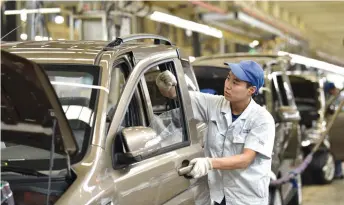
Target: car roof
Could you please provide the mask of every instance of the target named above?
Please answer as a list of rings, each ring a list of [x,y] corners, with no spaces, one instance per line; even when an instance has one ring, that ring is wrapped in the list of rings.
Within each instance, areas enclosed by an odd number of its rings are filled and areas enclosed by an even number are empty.
[[[251,60],[255,61],[261,65],[271,61],[275,61],[290,60],[290,57],[286,56],[280,56],[276,54],[266,54],[262,53],[262,54],[241,53],[234,53],[232,54],[223,54],[208,56],[196,58],[197,59],[193,62],[193,66],[209,66],[227,68],[227,66],[223,64],[225,63],[223,62],[232,62],[232,63],[241,61],[242,60]]]
[[[101,51],[103,51],[105,47],[106,50],[115,53],[122,51],[127,50],[127,51],[136,50],[136,55],[134,54],[136,60],[138,61],[154,53],[172,49],[176,49],[174,46],[158,45],[136,42],[127,42],[117,46],[110,48],[106,46],[110,43],[107,41],[68,41],[36,41],[14,42],[8,42],[1,44],[1,48],[11,53],[21,56],[39,63],[65,63],[88,64],[95,64],[95,60]]]

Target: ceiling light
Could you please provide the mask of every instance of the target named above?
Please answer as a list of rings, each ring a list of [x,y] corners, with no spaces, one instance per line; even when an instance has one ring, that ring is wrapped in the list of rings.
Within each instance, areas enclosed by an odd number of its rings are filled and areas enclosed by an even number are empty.
[[[255,40],[253,41],[248,45],[252,48],[253,48],[259,45],[259,41],[257,40]]]
[[[35,36],[35,41],[42,41],[43,37],[42,39],[42,36]]]
[[[37,13],[59,13],[61,12],[61,8],[40,8],[38,9],[30,9],[14,10],[7,10],[3,13],[6,15],[16,15],[24,13],[28,14]]]
[[[224,23],[216,21],[207,21],[208,24],[217,26],[218,27],[231,32],[244,35],[252,38],[259,38],[262,36],[260,36],[255,33],[246,31],[242,29],[232,26],[227,23]]]
[[[49,37],[49,38],[46,36],[35,36],[35,41],[42,41],[53,40],[52,37]]]
[[[291,63],[303,64],[304,65],[307,67],[311,67],[323,70],[330,72],[336,73],[342,75],[344,75],[344,67],[342,67],[332,64],[322,61],[306,57],[299,55],[286,52],[282,51],[279,51],[278,54],[279,55],[281,56],[288,55],[291,57]]]
[[[191,21],[183,19],[179,17],[160,12],[156,11],[155,11],[150,15],[150,19],[155,21],[164,23],[176,26],[185,29],[211,36],[218,38],[222,38],[223,36],[223,32],[215,28],[207,26],[208,25],[201,24]]]
[[[64,17],[59,15],[55,16],[55,19],[54,20],[56,24],[62,24],[64,21]]]
[[[185,32],[188,37],[191,37],[192,35],[192,31],[188,29],[189,30],[185,30],[187,31]]]
[[[27,37],[28,37],[26,33],[22,33],[20,36],[21,39],[25,41],[26,39],[27,41]]]
[[[215,13],[208,13],[203,15],[202,18],[205,22],[210,23],[214,25],[219,26],[222,28],[227,29],[223,26],[227,25],[228,29],[229,30],[236,33],[243,33],[237,28],[231,28],[229,27],[227,22],[223,23],[220,22],[222,22],[230,20],[238,20],[250,25],[253,27],[263,30],[281,37],[287,39],[287,42],[294,45],[299,45],[300,43],[299,41],[283,33],[283,32],[276,28],[251,16],[243,12],[237,11],[239,12],[234,12],[226,14],[227,15]],[[246,30],[244,35],[248,35]],[[219,24],[223,24],[222,26]]]
[[[20,17],[21,21],[26,22],[27,18],[27,13],[24,13],[24,12],[20,14]]]

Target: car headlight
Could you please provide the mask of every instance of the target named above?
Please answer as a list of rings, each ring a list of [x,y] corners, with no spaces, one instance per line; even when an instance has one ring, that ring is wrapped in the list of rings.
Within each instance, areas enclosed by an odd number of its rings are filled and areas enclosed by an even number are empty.
[[[309,140],[303,140],[301,143],[301,144],[302,147],[306,147],[310,145],[311,143],[311,141]]]

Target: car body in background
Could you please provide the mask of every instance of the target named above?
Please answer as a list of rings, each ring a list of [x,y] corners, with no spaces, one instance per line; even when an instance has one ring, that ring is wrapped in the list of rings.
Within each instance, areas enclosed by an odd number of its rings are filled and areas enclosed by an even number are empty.
[[[326,81],[326,75],[322,71],[312,67],[308,68],[304,65],[300,63],[293,63],[287,71],[295,97],[295,101],[301,116],[301,120],[300,122],[302,133],[302,149],[305,156],[310,153],[314,145],[318,143],[323,132],[325,132],[329,121],[334,111],[329,105],[326,105],[326,101],[324,88],[324,84]],[[339,134],[338,126],[342,123],[340,122],[341,114],[340,114],[333,127],[325,138],[318,150],[315,153],[312,161],[304,172],[302,177],[304,183],[313,183],[324,184],[331,183],[335,175],[335,159],[334,154],[336,153],[338,157],[339,155],[344,152],[339,149],[332,150],[333,143],[330,143],[331,135],[336,135],[335,133]],[[340,140],[341,137],[335,137]]]

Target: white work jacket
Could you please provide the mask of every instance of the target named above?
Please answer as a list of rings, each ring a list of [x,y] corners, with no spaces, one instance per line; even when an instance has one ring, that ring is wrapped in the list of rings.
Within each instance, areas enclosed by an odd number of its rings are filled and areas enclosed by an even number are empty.
[[[235,155],[241,154],[244,148],[248,148],[257,152],[256,158],[246,169],[226,170],[219,170],[213,169],[208,174],[208,182],[210,190],[210,196],[212,200],[220,203],[225,196],[227,205],[268,205],[268,189],[270,180],[269,173],[271,170],[271,158],[275,135],[275,125],[274,120],[270,113],[264,108],[258,105],[252,98],[248,106],[240,116],[232,123],[232,115],[230,107],[230,102],[225,99],[224,96],[214,95],[190,91],[194,118],[208,124],[208,131],[204,143],[205,156],[213,158],[229,157]]]

